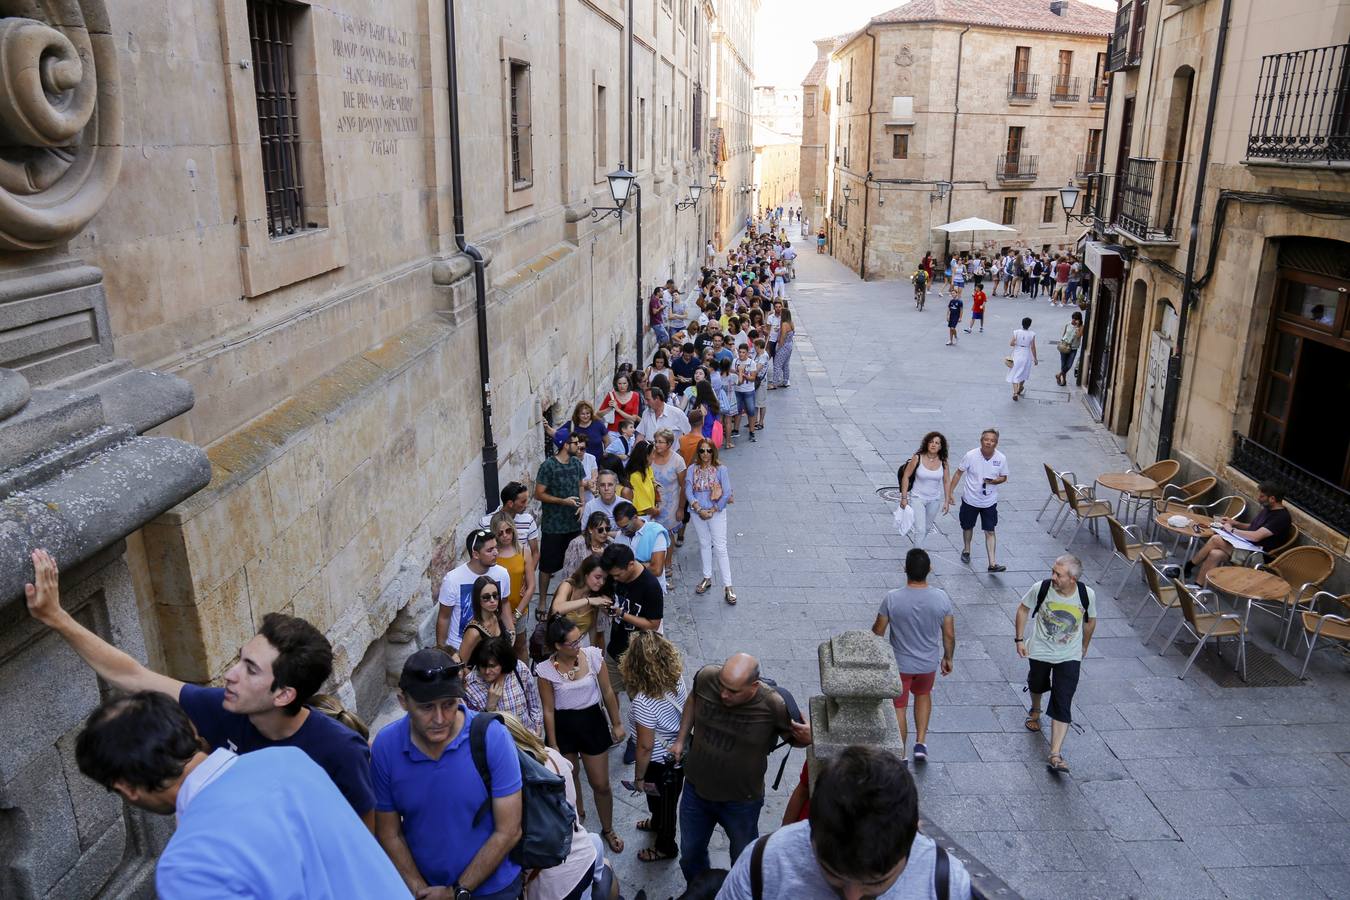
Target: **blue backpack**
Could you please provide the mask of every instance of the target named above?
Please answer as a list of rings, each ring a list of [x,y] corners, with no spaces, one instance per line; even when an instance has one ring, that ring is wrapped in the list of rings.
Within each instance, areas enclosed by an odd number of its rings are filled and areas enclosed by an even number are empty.
[[[572,805],[567,801],[564,778],[538,762],[535,758],[517,748],[522,778],[522,836],[508,856],[513,862],[525,869],[551,868],[564,862],[570,853],[576,813]],[[490,810],[492,799],[492,781],[487,759],[486,734],[488,726],[502,717],[494,713],[477,713],[470,725],[470,746],[472,758],[486,789],[488,796],[475,815],[473,823],[476,827]]]

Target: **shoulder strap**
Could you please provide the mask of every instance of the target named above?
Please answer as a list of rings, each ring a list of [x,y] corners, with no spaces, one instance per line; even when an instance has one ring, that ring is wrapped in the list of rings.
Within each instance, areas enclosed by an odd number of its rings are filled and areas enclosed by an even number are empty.
[[[1077,584],[1078,595],[1084,612],[1084,617],[1087,618],[1089,610],[1089,600],[1086,586],[1080,580]]]
[[[1050,580],[1043,580],[1040,584],[1036,602],[1032,612],[1032,618],[1035,618],[1044,602],[1050,588],[1051,584]]]
[[[935,842],[936,855],[934,869],[934,892],[937,900],[949,900],[950,886],[950,861],[946,850]]]
[[[475,815],[473,822],[475,828],[490,808],[492,800],[492,780],[487,758],[486,733],[491,723],[501,719],[496,713],[476,713],[470,725],[469,742],[472,759],[486,790],[487,796]]]
[[[766,835],[756,840],[752,853],[751,862],[751,888],[753,900],[763,900],[764,895],[763,882],[763,858],[767,842],[771,835]]]

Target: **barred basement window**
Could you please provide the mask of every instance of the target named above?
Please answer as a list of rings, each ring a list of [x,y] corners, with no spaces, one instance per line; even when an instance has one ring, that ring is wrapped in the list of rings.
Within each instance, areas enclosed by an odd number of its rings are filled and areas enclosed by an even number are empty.
[[[530,84],[530,65],[513,59],[510,64],[510,131],[511,175],[514,189],[526,188],[532,184],[531,105]]]
[[[304,221],[303,183],[300,160],[300,141],[293,57],[293,30],[302,8],[282,0],[248,0],[248,11],[269,235],[274,238],[290,235],[309,226]]]

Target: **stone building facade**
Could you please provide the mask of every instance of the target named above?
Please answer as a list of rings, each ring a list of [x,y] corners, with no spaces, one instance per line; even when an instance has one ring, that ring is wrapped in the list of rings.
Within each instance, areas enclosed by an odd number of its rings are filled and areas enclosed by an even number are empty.
[[[715,169],[722,181],[715,195],[715,216],[712,228],[715,247],[722,252],[743,228],[754,207],[753,74],[754,22],[761,0],[724,0],[717,4],[712,53],[712,152]]]
[[[754,108],[755,124],[774,132],[796,138],[800,138],[802,125],[802,91],[800,87],[781,87],[770,85],[757,85],[754,89]]]
[[[1166,456],[1183,462],[1183,478],[1216,474],[1224,491],[1254,498],[1256,483],[1267,478],[1283,481],[1303,535],[1345,557],[1350,526],[1350,429],[1333,410],[1350,364],[1350,266],[1350,129],[1345,114],[1349,44],[1327,44],[1350,33],[1350,5],[1336,0],[1296,0],[1276,5],[1247,0],[1222,3],[1122,2],[1111,47],[1111,101],[1102,164],[1081,201],[1096,238],[1089,260],[1098,270],[1082,371],[1088,402],[1142,466]]]
[[[278,609],[311,619],[334,643],[333,692],[366,717],[387,694],[387,676],[429,632],[436,584],[461,559],[464,533],[485,509],[488,478],[531,480],[543,453],[542,416],[558,421],[608,387],[616,362],[635,357],[638,300],[668,278],[690,286],[714,220],[709,199],[679,211],[692,183],[708,184],[713,35],[726,47],[749,47],[748,20],[718,26],[710,3],[666,0],[629,9],[614,0],[459,4],[454,49],[440,0],[223,0],[217,4],[162,0],[55,0],[18,6],[48,20],[25,25],[6,9],[4,38],[67,59],[34,94],[7,82],[0,106],[53,103],[52,134],[6,134],[0,195],[0,368],[0,405],[0,496],[14,512],[20,488],[40,500],[18,527],[1,526],[8,571],[0,601],[9,628],[0,651],[0,693],[8,716],[1,773],[0,896],[22,898],[138,894],[162,835],[73,773],[70,740],[101,686],[61,643],[29,625],[21,597],[28,549],[55,541],[67,597],[96,628],[159,669],[191,682],[220,677],[264,614]],[[90,527],[85,506],[63,507],[73,475],[23,453],[75,435],[66,462],[84,478],[107,469],[125,502]],[[594,221],[591,211],[613,205],[604,176],[625,163],[640,185],[623,218]],[[456,198],[462,203],[463,236],[487,258],[485,304],[477,310],[472,262],[456,241]],[[52,716],[36,672],[61,673],[60,716]],[[447,58],[457,58],[460,129],[451,129]],[[452,132],[459,134],[464,190],[452,192]],[[476,327],[485,315],[488,379],[480,368]],[[641,284],[633,206],[642,203]],[[628,46],[634,45],[630,128]]]
[[[933,226],[974,215],[1015,228],[1014,232],[951,238],[951,250],[979,249],[990,253],[1008,245],[1054,250],[1069,248],[1077,236],[1068,233],[1056,191],[1066,183],[1086,173],[1086,160],[1097,151],[1105,105],[1105,59],[1112,18],[1108,12],[1074,0],[977,5],[916,0],[876,17],[833,49],[825,79],[831,93],[826,157],[830,175],[822,186],[830,252],[865,278],[907,277],[927,250],[940,255],[949,243]]]
[[[795,207],[802,205],[798,190],[798,174],[800,158],[800,142],[797,138],[775,132],[756,124],[754,131],[754,178],[756,203],[760,208]]]
[[[802,110],[801,145],[799,163],[799,192],[802,198],[803,214],[814,227],[824,223],[830,167],[826,156],[829,140],[831,99],[827,82],[830,54],[842,38],[827,38],[814,41],[818,57],[802,81]]]

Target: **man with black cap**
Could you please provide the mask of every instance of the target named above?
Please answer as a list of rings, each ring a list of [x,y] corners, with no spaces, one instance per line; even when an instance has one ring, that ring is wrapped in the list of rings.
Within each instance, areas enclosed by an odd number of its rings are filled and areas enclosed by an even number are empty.
[[[492,787],[491,799],[473,761],[469,739],[471,723],[476,714],[462,704],[461,665],[441,649],[428,648],[416,652],[405,662],[399,684],[399,702],[408,714],[383,729],[372,744],[372,771],[376,800],[376,835],[409,889],[421,900],[516,900],[522,889],[522,869],[507,857],[522,835],[522,778],[515,743],[500,721],[491,722],[486,732],[486,752]],[[489,814],[475,822],[477,811],[490,799]]]

